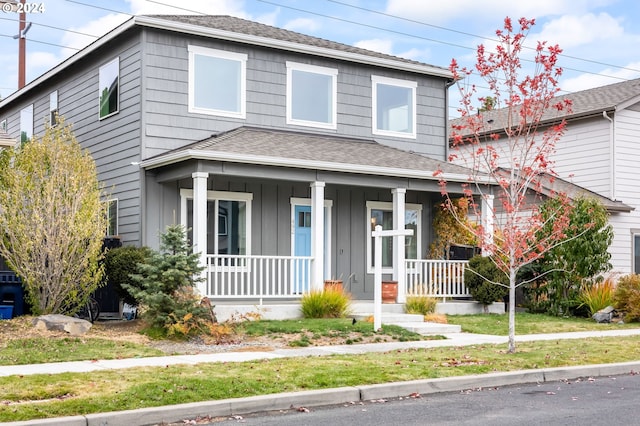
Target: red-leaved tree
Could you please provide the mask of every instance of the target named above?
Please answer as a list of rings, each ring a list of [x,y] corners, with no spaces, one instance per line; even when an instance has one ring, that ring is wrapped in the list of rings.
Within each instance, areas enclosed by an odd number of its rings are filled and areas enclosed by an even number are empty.
[[[490,254],[499,269],[509,277],[509,353],[515,352],[515,287],[526,283],[517,281],[518,272],[525,266],[540,258],[552,248],[566,241],[572,204],[564,193],[548,191],[553,185],[554,175],[552,156],[557,142],[565,131],[565,122],[562,118],[571,108],[570,101],[558,96],[558,79],[563,70],[557,65],[560,48],[540,41],[531,53],[534,70],[532,75],[520,76],[524,66],[520,56],[530,55],[523,45],[527,34],[535,22],[524,18],[518,20],[519,30],[514,30],[512,20],[507,17],[504,21],[504,29],[496,31],[498,42],[491,52],[482,45],[477,48],[477,62],[474,70],[460,67],[454,59],[450,67],[461,93],[460,118],[455,120],[451,130],[451,154],[449,160],[470,168],[469,183],[455,189],[444,180],[440,182],[445,206],[455,215],[449,194],[462,193],[468,197],[477,217],[486,218],[479,226],[470,230],[477,233],[484,254]],[[544,187],[547,191],[546,196],[558,197],[557,208],[545,222],[537,207]],[[468,83],[470,75],[477,74],[487,83],[488,95],[480,96],[474,86]],[[493,200],[482,203],[486,211],[480,212],[479,202]],[[459,217],[461,225],[466,222]]]

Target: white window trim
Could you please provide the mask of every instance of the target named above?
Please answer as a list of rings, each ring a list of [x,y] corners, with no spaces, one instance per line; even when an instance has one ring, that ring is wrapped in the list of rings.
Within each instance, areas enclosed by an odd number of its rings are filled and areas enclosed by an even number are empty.
[[[417,131],[417,82],[413,81],[397,79],[373,75],[371,76],[372,84],[372,133],[376,135],[406,138],[416,139]],[[377,116],[377,84],[381,84],[411,89],[413,94],[412,99],[412,121],[413,127],[412,132],[398,132],[378,129]]]
[[[325,279],[331,276],[331,247],[332,243],[331,236],[332,235],[331,228],[332,223],[331,216],[331,212],[334,201],[325,199],[324,204],[325,213],[324,218],[325,233],[324,240],[324,260],[325,258],[324,273]],[[291,211],[291,256],[294,256],[295,238],[295,206],[311,206],[311,199],[307,198],[302,198],[290,197]]]
[[[286,64],[287,71],[286,92],[286,120],[287,124],[328,129],[337,129],[337,80],[338,70],[336,69],[287,61]],[[292,89],[292,71],[300,71],[328,76],[332,79],[332,110],[331,123],[326,123],[314,121],[302,120],[292,118]]]
[[[633,228],[630,230],[631,234],[631,268],[630,273],[633,274],[635,273],[636,267],[635,250],[636,246],[635,239],[636,237],[640,237],[640,229],[636,228]]]
[[[113,59],[103,64],[99,67],[98,76],[98,117],[100,121],[108,118],[119,113],[120,109],[120,103],[121,97],[120,90],[121,80],[119,55]],[[117,90],[117,107],[115,111],[109,114],[102,117],[100,115],[100,95],[101,97],[100,79],[99,75],[101,69],[110,65],[116,61],[118,65],[118,82],[116,90]]]
[[[190,45],[188,47],[188,112],[193,113],[203,114],[227,117],[245,119],[246,117],[246,66],[248,55],[234,52],[225,51],[198,46]],[[225,59],[240,62],[240,81],[241,85],[240,90],[240,111],[236,112],[232,111],[220,110],[199,107],[195,106],[195,68],[194,63],[195,55],[207,56],[221,59]]]
[[[383,210],[393,212],[393,202],[366,201],[366,221],[365,225],[366,245],[366,251],[367,273],[374,274],[373,261],[371,257],[372,246],[371,227],[371,210]],[[419,258],[422,249],[421,246],[422,220],[422,205],[406,203],[405,206],[405,212],[412,210],[418,211],[417,224],[417,236],[416,234],[417,252]],[[382,267],[382,273],[388,274],[393,273],[395,265],[390,266],[392,267]],[[387,238],[394,238],[392,237],[384,237]]]
[[[216,212],[218,212],[218,201],[242,201],[246,202],[246,233],[246,256],[251,256],[251,239],[252,207],[253,193],[248,193],[217,191],[207,191],[207,201],[216,201]],[[180,223],[186,230],[187,224],[187,199],[193,200],[193,189],[180,189],[181,207]],[[214,234],[218,236],[218,220],[214,220]],[[218,238],[214,239],[214,251],[218,253]],[[211,256],[211,253],[206,254]]]
[[[29,110],[30,110],[30,116],[31,120],[30,127],[30,134],[28,134],[28,140],[32,140],[35,132],[34,129],[34,104],[29,104],[31,105],[26,106],[20,110],[20,114],[19,115],[20,119],[20,123],[19,130],[20,133],[18,138],[19,142],[22,142],[22,131],[23,133],[25,123],[23,123],[23,112]]]
[[[56,113],[60,114],[59,113],[59,103],[58,92],[59,91],[55,90],[49,94],[49,117],[50,123],[49,121],[50,126],[54,127],[58,124],[56,123],[58,122],[54,123],[54,118],[53,114]],[[55,105],[53,105],[53,102],[55,96]]]
[[[107,214],[108,212],[108,208],[110,203],[115,202],[116,207],[115,224],[115,233],[113,234],[109,234],[108,232],[109,228],[109,224],[107,224],[107,228],[105,231],[106,236],[109,237],[115,236],[119,235],[119,202],[118,198],[110,198],[112,199],[107,199],[105,202],[107,206]],[[109,219],[107,216],[107,220]]]

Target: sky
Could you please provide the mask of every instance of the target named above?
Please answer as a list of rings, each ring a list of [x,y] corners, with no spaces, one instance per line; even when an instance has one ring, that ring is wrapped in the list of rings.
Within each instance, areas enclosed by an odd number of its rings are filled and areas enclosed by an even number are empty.
[[[27,83],[34,79],[134,15],[147,14],[218,14],[235,16],[335,41],[447,68],[454,58],[461,66],[473,67],[477,45],[493,46],[496,30],[501,29],[506,16],[516,19],[521,17],[534,18],[536,23],[527,36],[526,46],[534,46],[541,40],[564,49],[558,64],[565,69],[558,86],[565,92],[573,92],[640,77],[640,3],[636,0],[307,0],[115,0],[44,0],[28,4],[36,11],[26,14],[27,22],[33,23],[27,34]],[[18,33],[18,14],[3,9],[0,13],[0,95],[3,99],[17,90],[18,41],[12,37]],[[452,95],[449,106],[451,115],[455,116],[457,97]]]

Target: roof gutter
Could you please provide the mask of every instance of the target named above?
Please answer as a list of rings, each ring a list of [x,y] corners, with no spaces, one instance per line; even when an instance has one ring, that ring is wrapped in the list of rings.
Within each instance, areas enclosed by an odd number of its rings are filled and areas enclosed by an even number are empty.
[[[358,164],[351,164],[320,161],[311,161],[299,159],[286,159],[252,155],[240,155],[223,152],[192,150],[185,150],[142,161],[140,167],[146,169],[152,169],[192,159],[220,161],[225,161],[237,163],[306,169],[318,169],[327,171],[364,174],[371,174],[396,177],[435,180],[444,180],[454,182],[469,182],[470,176],[465,174],[451,173],[441,173],[437,176],[434,176],[435,171],[408,170],[403,168],[375,167]],[[493,182],[490,176],[475,178],[478,183],[489,184]]]

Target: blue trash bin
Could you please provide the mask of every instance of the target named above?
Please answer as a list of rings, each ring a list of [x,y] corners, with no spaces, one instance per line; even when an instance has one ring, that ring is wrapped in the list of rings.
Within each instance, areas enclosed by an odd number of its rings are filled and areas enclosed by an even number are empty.
[[[11,305],[0,305],[0,320],[5,319],[11,319],[13,315],[13,306]]]
[[[0,271],[0,305],[7,306],[12,306],[12,316],[20,316],[24,315],[24,289],[22,285],[20,277],[16,276],[13,272]]]

